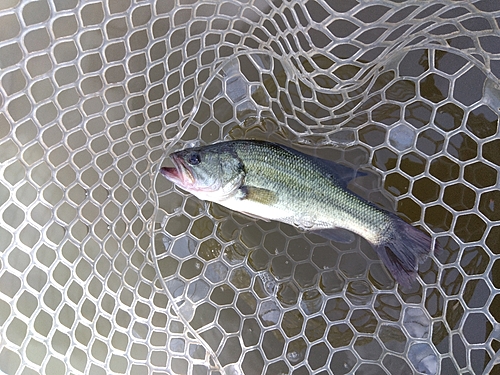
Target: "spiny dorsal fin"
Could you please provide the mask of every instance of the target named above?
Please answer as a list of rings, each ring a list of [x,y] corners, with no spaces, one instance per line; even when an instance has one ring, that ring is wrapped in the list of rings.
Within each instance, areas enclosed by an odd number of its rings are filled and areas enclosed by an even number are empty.
[[[367,174],[361,171],[357,171],[351,168],[341,164],[336,163],[330,160],[324,159],[318,157],[303,153],[290,147],[279,144],[274,144],[291,153],[298,155],[302,157],[308,158],[317,164],[322,165],[325,169],[332,177],[335,180],[343,187],[347,187],[348,183],[352,180],[357,177],[365,176]]]

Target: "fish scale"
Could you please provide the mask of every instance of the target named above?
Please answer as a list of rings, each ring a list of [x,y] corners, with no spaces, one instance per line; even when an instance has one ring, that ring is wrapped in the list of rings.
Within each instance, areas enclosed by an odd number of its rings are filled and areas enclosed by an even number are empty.
[[[275,191],[278,199],[274,206],[284,205],[293,207],[298,216],[285,221],[290,224],[300,223],[302,217],[317,218],[314,224],[315,229],[338,227],[348,229],[358,234],[366,236],[366,228],[372,228],[374,240],[377,235],[384,232],[389,224],[386,213],[348,190],[342,187],[338,177],[322,165],[280,146],[276,146],[263,148],[264,145],[244,141],[235,143],[235,148],[246,166],[245,184]]]

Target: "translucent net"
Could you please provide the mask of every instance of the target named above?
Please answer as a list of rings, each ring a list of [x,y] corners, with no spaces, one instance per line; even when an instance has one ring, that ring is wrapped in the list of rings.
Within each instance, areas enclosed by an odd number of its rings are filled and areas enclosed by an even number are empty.
[[[187,1],[74,0],[28,1],[2,0],[0,10],[0,372],[8,374],[296,374],[465,374],[500,373],[498,350],[500,346],[500,194],[499,190],[500,146],[498,118],[500,107],[500,4],[495,1],[387,1],[377,0],[271,1]],[[410,290],[395,285],[368,243],[359,238],[348,244],[333,243],[283,224],[254,220],[183,193],[157,174],[168,153],[188,145],[243,138],[270,139],[367,172],[349,185],[356,193],[394,212],[431,234],[443,249],[421,265],[418,281]]]

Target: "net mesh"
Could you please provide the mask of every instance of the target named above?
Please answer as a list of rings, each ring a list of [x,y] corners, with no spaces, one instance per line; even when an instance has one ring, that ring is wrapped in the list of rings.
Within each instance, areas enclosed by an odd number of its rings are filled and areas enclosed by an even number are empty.
[[[270,374],[465,374],[500,373],[497,351],[500,347],[500,219],[498,114],[500,109],[500,3],[493,1],[310,1],[248,0],[244,1],[2,0],[0,10],[0,372],[8,374]],[[177,189],[156,173],[168,153],[188,145],[240,138],[269,139],[361,169],[367,174],[349,185],[356,193],[392,211],[431,234],[443,249],[421,265],[418,281],[410,290],[396,286],[369,245],[360,237],[347,244],[333,243],[280,223],[258,221],[199,200]]]

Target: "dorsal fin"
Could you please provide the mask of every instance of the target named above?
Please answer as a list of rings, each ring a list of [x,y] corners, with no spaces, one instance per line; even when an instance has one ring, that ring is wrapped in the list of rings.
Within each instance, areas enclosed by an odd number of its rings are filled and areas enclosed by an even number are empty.
[[[335,162],[310,155],[286,146],[279,144],[274,144],[279,147],[280,147],[288,152],[307,158],[317,164],[321,165],[332,177],[342,187],[346,188],[349,182],[357,177],[361,177],[366,175],[366,173],[361,171],[357,171],[351,168]]]

